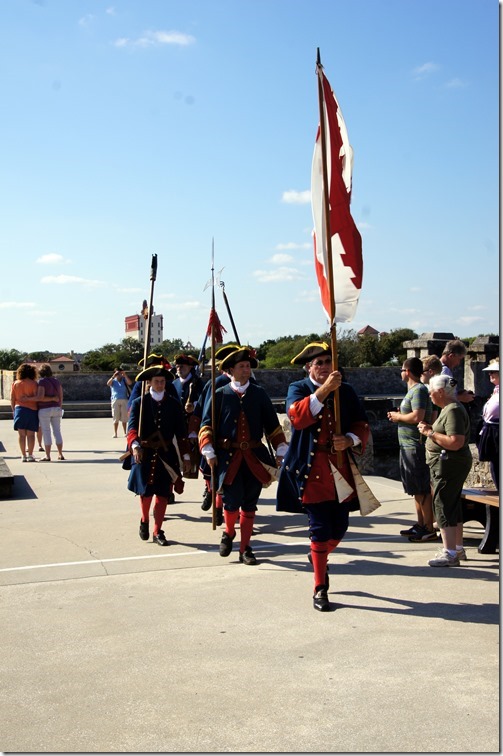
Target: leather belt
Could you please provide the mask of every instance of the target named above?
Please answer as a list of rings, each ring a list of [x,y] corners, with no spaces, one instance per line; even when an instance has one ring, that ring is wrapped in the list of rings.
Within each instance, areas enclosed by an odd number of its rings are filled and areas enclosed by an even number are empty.
[[[261,447],[261,442],[252,440],[247,441],[235,442],[228,439],[221,439],[217,441],[217,447],[225,449],[235,448],[236,449],[244,450]]]
[[[318,451],[335,453],[335,451],[332,446],[331,444],[323,444],[317,443],[314,448],[314,451]]]

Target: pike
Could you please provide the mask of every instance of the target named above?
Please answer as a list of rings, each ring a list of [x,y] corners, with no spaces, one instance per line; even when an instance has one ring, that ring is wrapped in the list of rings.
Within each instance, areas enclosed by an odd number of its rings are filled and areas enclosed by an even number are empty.
[[[156,280],[157,270],[157,254],[153,254],[151,262],[150,279],[150,295],[145,335],[144,350],[144,357],[143,366],[145,370],[147,366],[148,351],[150,347],[151,329],[153,309],[153,303],[154,285]],[[138,434],[141,441],[142,437],[142,423],[145,388],[146,381],[143,381],[142,384]]]

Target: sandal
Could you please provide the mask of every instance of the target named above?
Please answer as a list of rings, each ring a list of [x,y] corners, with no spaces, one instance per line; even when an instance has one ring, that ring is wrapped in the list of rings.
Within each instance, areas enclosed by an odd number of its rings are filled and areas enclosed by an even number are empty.
[[[60,455],[59,457],[58,455],[58,460],[60,460],[64,461],[65,459],[66,458],[62,455]]]
[[[51,462],[51,459],[49,458],[43,458],[38,461],[42,462]]]

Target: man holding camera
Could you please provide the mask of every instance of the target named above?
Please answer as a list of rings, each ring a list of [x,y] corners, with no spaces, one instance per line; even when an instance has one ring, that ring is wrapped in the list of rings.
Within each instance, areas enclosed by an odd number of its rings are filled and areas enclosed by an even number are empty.
[[[127,423],[128,417],[128,410],[127,406],[130,389],[132,382],[120,365],[114,372],[111,378],[107,381],[107,385],[111,390],[111,406],[114,425],[114,438],[117,438],[117,433],[119,422],[123,424],[124,436],[126,436]]]

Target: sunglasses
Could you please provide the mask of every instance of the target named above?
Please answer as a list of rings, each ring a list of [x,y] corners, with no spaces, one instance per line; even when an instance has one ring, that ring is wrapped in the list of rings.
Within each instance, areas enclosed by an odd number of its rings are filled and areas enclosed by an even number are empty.
[[[332,358],[331,357],[327,357],[323,360],[316,360],[312,363],[317,367],[321,367],[323,365],[328,365],[332,362]]]

